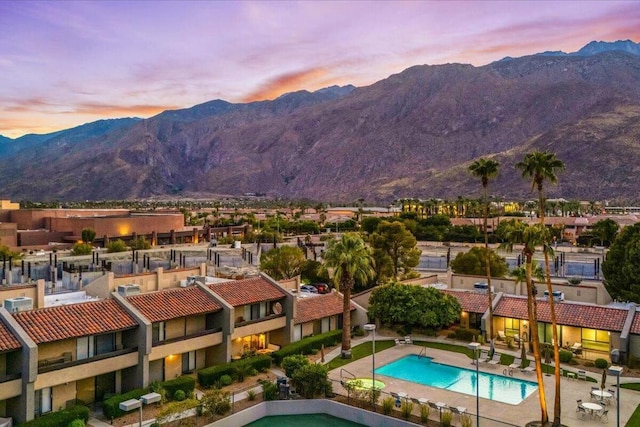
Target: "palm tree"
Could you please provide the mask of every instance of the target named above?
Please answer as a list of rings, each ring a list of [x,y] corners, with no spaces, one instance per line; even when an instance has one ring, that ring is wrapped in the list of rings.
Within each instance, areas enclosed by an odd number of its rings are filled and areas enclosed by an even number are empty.
[[[485,263],[489,304],[489,316],[488,320],[489,328],[489,338],[491,343],[493,343],[494,334],[493,331],[493,302],[491,286],[491,280],[490,261],[488,245],[488,226],[487,226],[489,210],[488,193],[488,187],[489,179],[498,176],[499,163],[491,159],[480,158],[472,163],[469,167],[469,170],[473,176],[480,178],[483,189],[483,203],[484,207],[483,216],[483,224],[485,251],[486,256]]]
[[[555,153],[537,150],[533,152],[527,153],[522,161],[516,164],[516,168],[521,169],[523,178],[530,178],[532,182],[532,191],[537,188],[538,196],[538,203],[540,226],[544,227],[545,200],[543,190],[544,182],[548,181],[552,183],[557,183],[557,177],[556,172],[564,169],[564,163],[556,157]],[[550,242],[550,233],[545,233],[546,240],[542,242],[544,249],[545,270],[546,282],[548,292],[551,317],[555,368],[555,387],[554,414],[553,427],[560,426],[561,422],[560,380],[561,376],[560,368],[559,345],[556,316],[551,282],[550,265],[549,256],[553,253]]]
[[[342,347],[341,356],[344,358],[351,358],[350,305],[351,292],[356,281],[361,282],[366,282],[374,277],[373,260],[369,249],[365,244],[362,238],[356,233],[344,233],[340,240],[335,240],[329,241],[328,246],[324,254],[325,267],[329,269],[333,269],[333,281],[339,288],[343,295],[343,314]]]
[[[527,301],[528,315],[530,327],[530,339],[533,352],[537,378],[539,389],[539,395],[542,426],[548,422],[548,416],[542,369],[542,363],[537,321],[537,304],[536,297],[537,291],[534,285],[533,278],[534,271],[533,264],[533,256],[535,251],[535,247],[544,243],[545,239],[545,230],[548,234],[548,230],[539,224],[531,225],[526,225],[520,222],[515,222],[509,226],[505,234],[507,242],[500,246],[511,252],[515,243],[523,244],[522,252],[525,259],[525,271],[527,294]]]

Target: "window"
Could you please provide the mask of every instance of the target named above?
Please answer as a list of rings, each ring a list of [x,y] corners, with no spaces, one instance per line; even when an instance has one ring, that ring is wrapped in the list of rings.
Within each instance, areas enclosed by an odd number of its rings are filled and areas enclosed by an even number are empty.
[[[153,323],[152,330],[152,340],[153,342],[157,342],[164,341],[165,339],[165,322],[156,322],[158,323]]]

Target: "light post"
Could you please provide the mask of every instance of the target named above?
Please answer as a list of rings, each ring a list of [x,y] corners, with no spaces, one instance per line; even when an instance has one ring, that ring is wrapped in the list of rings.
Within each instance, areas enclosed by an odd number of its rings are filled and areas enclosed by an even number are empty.
[[[467,345],[468,348],[472,350],[475,358],[476,372],[476,427],[479,427],[479,385],[480,387],[479,380],[479,352],[481,344],[477,342],[472,342]]]
[[[616,376],[617,380],[617,387],[616,391],[617,395],[616,397],[617,409],[617,427],[620,427],[620,376],[623,370],[622,366],[612,366],[608,368],[609,375]]]
[[[119,409],[126,412],[130,411],[134,409],[139,409],[139,426],[142,427],[142,412],[143,404],[149,404],[159,402],[161,399],[161,395],[157,393],[149,393],[140,397],[140,399],[130,399],[119,403]]]
[[[364,330],[372,332],[372,404],[374,412],[376,411],[375,404],[375,335],[376,325],[370,323],[363,326]]]

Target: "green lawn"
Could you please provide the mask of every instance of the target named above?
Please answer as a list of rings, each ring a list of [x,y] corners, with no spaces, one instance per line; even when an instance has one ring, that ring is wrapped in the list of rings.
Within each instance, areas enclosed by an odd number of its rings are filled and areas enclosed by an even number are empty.
[[[372,343],[368,341],[352,348],[352,359],[343,359],[339,356],[330,361],[327,365],[329,370],[332,370],[340,367],[359,359],[363,358],[372,354]],[[376,341],[375,345],[376,349],[376,353],[395,346],[395,342],[392,340],[386,340],[382,341]]]

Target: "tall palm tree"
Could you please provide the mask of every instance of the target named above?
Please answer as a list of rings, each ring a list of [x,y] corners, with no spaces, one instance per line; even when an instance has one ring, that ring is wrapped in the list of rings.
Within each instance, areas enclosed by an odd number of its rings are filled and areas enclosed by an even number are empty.
[[[533,282],[534,268],[533,256],[535,252],[535,247],[544,243],[546,229],[539,224],[531,225],[526,225],[520,222],[516,222],[508,226],[506,233],[506,242],[500,246],[510,252],[513,248],[513,244],[523,244],[522,253],[525,259],[525,273],[527,293],[527,305],[530,328],[530,335],[531,345],[533,352],[539,391],[539,397],[541,412],[541,421],[544,426],[548,421],[548,415],[544,382],[542,371],[542,363],[537,321],[537,303],[536,296],[537,292]]]
[[[472,163],[469,167],[470,173],[474,176],[480,178],[483,191],[483,224],[485,251],[485,266],[487,282],[487,290],[489,302],[489,316],[488,320],[489,328],[489,337],[491,344],[494,338],[493,327],[493,301],[491,285],[491,280],[490,261],[488,245],[488,224],[487,226],[489,212],[488,189],[489,180],[497,176],[499,169],[499,163],[493,160],[481,158]]]
[[[328,243],[328,246],[323,256],[326,268],[333,269],[333,281],[339,288],[343,295],[343,313],[342,346],[341,356],[344,358],[351,358],[350,304],[351,292],[356,281],[362,282],[366,282],[374,277],[373,259],[369,249],[361,237],[356,233],[344,233],[340,240],[333,240]]]
[[[544,228],[545,211],[544,182],[557,183],[557,177],[556,173],[564,169],[564,163],[556,157],[555,153],[537,150],[526,154],[523,160],[516,164],[516,168],[521,169],[523,177],[531,179],[532,185],[532,191],[537,188],[538,196],[538,204],[540,225]],[[561,374],[560,369],[559,344],[556,317],[551,280],[550,267],[550,256],[553,252],[551,248],[551,237],[550,233],[546,233],[546,240],[542,242],[544,249],[545,270],[546,282],[549,298],[552,327],[553,346],[555,367],[555,385],[554,414],[553,427],[561,425],[561,417],[560,382]]]

